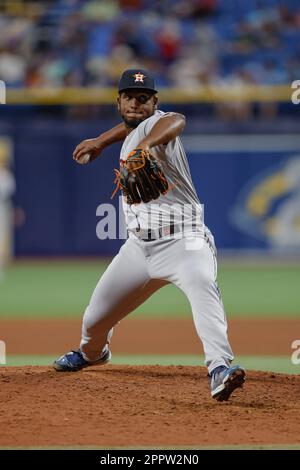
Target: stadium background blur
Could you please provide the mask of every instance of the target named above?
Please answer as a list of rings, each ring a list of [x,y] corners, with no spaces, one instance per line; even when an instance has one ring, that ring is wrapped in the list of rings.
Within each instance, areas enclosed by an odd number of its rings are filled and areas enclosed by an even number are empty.
[[[80,317],[94,285],[107,263],[106,258],[115,254],[124,240],[98,239],[95,229],[104,214],[99,206],[112,202],[118,211],[118,198],[110,201],[113,185],[113,168],[118,165],[119,146],[115,145],[105,151],[100,160],[83,167],[72,162],[72,151],[81,140],[96,136],[120,120],[115,106],[116,86],[121,73],[125,68],[138,67],[149,69],[155,75],[160,94],[160,109],[184,112],[188,121],[183,138],[197,192],[205,207],[205,221],[214,233],[220,256],[220,280],[228,316],[261,318],[286,317],[299,318],[300,304],[297,292],[300,280],[299,260],[300,250],[300,107],[291,102],[292,82],[300,79],[300,6],[298,0],[197,0],[39,1],[0,1],[0,79],[6,83],[7,104],[0,106],[0,148],[6,153],[16,180],[16,190],[13,201],[22,214],[14,229],[14,261],[0,285],[0,314],[2,318],[21,318],[72,316]],[[182,295],[168,286],[137,311],[150,317],[154,311],[164,316],[188,316],[189,309]],[[88,261],[82,257],[95,257],[95,261]],[[286,361],[284,370],[291,370]],[[291,352],[288,344],[286,358]]]

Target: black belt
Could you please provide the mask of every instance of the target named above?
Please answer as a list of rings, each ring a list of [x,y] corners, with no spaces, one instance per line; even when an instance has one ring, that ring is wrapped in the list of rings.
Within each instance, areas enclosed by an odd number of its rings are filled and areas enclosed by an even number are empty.
[[[174,235],[174,234],[183,232],[183,228],[184,228],[181,224],[171,224],[171,225],[160,227],[157,229],[135,229],[134,232],[137,237],[142,240],[147,242],[157,240],[163,237],[170,236]],[[192,233],[193,232],[200,232],[201,231],[194,228],[191,228]],[[186,227],[185,229],[187,232]]]
[[[153,241],[161,238],[165,236],[168,236],[176,234],[174,233],[179,233],[181,228],[178,224],[177,226],[172,224],[172,225],[164,227],[160,227],[157,229],[137,229],[135,230],[135,234],[142,240],[147,242],[148,241]]]

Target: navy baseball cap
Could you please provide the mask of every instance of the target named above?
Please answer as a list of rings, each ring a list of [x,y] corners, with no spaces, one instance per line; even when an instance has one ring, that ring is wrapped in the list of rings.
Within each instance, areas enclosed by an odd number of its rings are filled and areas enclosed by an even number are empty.
[[[150,91],[157,94],[157,90],[155,88],[154,78],[146,71],[141,69],[129,69],[124,71],[119,82],[119,86],[118,87],[119,93],[127,89],[141,89]]]

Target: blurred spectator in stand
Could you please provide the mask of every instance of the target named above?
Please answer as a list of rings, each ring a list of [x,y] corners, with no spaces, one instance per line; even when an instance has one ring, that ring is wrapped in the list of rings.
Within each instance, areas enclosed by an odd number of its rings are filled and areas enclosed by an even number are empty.
[[[113,86],[117,86],[118,81],[120,77],[124,70],[131,68],[129,67],[141,66],[134,54],[131,48],[126,45],[118,45],[113,48],[109,57],[105,64],[105,72],[108,79],[108,83]]]
[[[179,56],[180,50],[182,43],[180,31],[180,25],[177,19],[165,19],[162,30],[158,34],[156,38],[156,42],[158,47],[159,56],[165,65],[168,65],[174,62]]]
[[[125,9],[132,10],[138,10],[142,9],[143,5],[143,0],[119,0],[119,5],[121,10]]]
[[[192,0],[192,16],[195,18],[200,18],[200,19],[208,17],[215,15],[218,11],[218,0]]]
[[[248,120],[252,117],[253,111],[252,103],[239,98],[243,93],[243,85],[251,85],[255,84],[254,80],[250,73],[241,68],[222,80],[219,80],[216,84],[219,88],[222,94],[222,86],[230,87],[230,92],[232,95],[232,101],[220,101],[215,104],[216,115],[224,120],[244,121]]]
[[[7,48],[9,47],[0,49],[0,75],[1,79],[5,82],[7,86],[11,86],[18,87],[22,86],[24,82],[26,70],[26,62],[25,58],[20,55],[14,48]]]

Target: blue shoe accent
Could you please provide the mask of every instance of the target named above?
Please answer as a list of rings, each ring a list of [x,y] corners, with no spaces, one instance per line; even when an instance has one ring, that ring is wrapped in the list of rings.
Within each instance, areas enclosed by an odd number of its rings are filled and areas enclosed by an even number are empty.
[[[59,372],[73,372],[78,371],[89,366],[102,365],[110,361],[111,357],[111,353],[109,349],[95,362],[90,362],[86,361],[83,357],[80,349],[76,350],[73,350],[57,359],[53,364],[54,369]]]
[[[239,387],[242,387],[245,381],[246,375],[245,370],[241,366],[237,365],[228,369],[226,366],[220,366],[214,369],[211,374],[211,396],[218,401],[227,401],[234,390]]]

